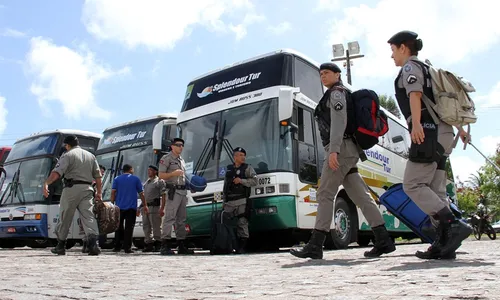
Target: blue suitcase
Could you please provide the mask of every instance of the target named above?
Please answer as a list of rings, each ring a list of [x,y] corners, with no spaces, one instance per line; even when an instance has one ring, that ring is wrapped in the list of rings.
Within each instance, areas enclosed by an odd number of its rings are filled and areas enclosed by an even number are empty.
[[[393,185],[389,188],[386,191],[379,199],[380,203],[384,205],[390,213],[396,217],[409,228],[419,237],[426,242],[433,243],[435,236],[435,229],[431,222],[430,217],[421,210],[407,195],[403,190],[402,184],[398,183]],[[461,212],[458,209],[453,203],[450,203],[450,207],[455,216],[460,219],[462,218]]]

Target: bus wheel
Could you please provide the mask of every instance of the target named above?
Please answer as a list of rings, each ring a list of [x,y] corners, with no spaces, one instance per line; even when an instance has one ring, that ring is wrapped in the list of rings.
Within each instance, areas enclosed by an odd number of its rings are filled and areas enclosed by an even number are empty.
[[[354,227],[356,223],[354,219],[354,214],[351,209],[348,203],[341,197],[337,197],[335,202],[334,215],[334,219],[335,229],[332,233],[332,237],[334,245],[338,249],[346,249],[351,242],[354,234],[357,234],[357,230]]]

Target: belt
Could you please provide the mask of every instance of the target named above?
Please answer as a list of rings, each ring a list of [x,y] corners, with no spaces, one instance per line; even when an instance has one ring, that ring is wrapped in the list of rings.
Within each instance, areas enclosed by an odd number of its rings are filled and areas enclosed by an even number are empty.
[[[168,189],[172,189],[185,190],[186,188],[186,186],[184,185],[177,185],[167,184],[166,187]]]
[[[153,201],[147,202],[148,206],[154,206],[155,203],[159,203],[158,204],[160,203],[160,198],[157,198],[153,199],[151,200]]]

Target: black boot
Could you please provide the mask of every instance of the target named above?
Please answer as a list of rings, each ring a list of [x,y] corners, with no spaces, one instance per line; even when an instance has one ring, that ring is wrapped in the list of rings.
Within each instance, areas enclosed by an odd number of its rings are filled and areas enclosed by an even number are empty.
[[[159,252],[161,249],[161,241],[157,240],[155,240],[154,243],[154,247],[153,251],[155,252]]]
[[[65,255],[66,253],[65,249],[66,245],[66,241],[64,240],[65,241],[58,240],[58,243],[55,248],[51,249],[51,252],[54,254],[61,255]]]
[[[472,227],[458,220],[447,206],[437,213],[439,218],[440,222],[438,227],[441,227],[442,233],[442,241],[440,249],[440,253],[442,257],[446,257],[450,255],[458,249],[461,245],[462,241],[466,239],[473,231]]]
[[[185,243],[185,240],[178,240],[178,254],[194,254],[194,251],[188,248]]]
[[[89,252],[88,247],[88,243],[87,241],[83,241],[82,253],[87,253]]]
[[[435,236],[434,241],[431,245],[426,251],[420,251],[420,250],[415,253],[415,256],[421,259],[455,259],[456,255],[455,251],[449,253],[444,256],[441,256],[441,248],[443,244],[445,244],[443,232],[443,227],[439,225],[436,229],[436,233]]]
[[[364,254],[365,257],[370,258],[378,257],[384,254],[390,253],[396,250],[395,245],[388,232],[384,224],[372,228],[374,235],[374,247],[370,251],[366,251]]]
[[[153,244],[154,243],[149,243],[145,244],[145,245],[142,251],[143,252],[153,252],[154,249]]]
[[[240,238],[238,242],[238,249],[236,249],[236,253],[239,254],[243,254],[247,252],[245,250],[248,239],[249,238]]]
[[[101,252],[98,245],[97,240],[97,236],[95,235],[90,235],[87,237],[88,245],[88,255],[96,256],[100,254]]]
[[[302,249],[291,249],[290,252],[293,255],[297,257],[302,258],[323,259],[323,245],[326,238],[326,232],[320,231],[315,229],[313,232],[309,241]]]
[[[162,240],[161,245],[160,254],[163,255],[173,255],[175,254],[173,250],[170,249],[169,242],[167,239],[163,239],[165,240]]]

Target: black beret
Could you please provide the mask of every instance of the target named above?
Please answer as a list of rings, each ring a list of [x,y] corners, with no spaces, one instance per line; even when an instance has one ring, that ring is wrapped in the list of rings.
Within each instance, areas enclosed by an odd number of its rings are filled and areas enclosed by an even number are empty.
[[[172,141],[172,143],[181,142],[184,144],[184,140],[181,138],[174,138]]]
[[[237,147],[233,149],[233,153],[237,152],[241,152],[245,154],[246,156],[246,153],[245,149],[244,149],[241,147]]]
[[[330,70],[335,73],[341,73],[341,69],[335,64],[330,62],[325,63],[321,64],[320,68],[320,72],[322,70]]]
[[[387,42],[390,44],[400,45],[401,44],[406,41],[413,40],[415,40],[418,36],[418,34],[414,32],[406,30],[405,31],[401,31],[392,36]]]
[[[158,171],[158,168],[154,165],[149,165],[149,168],[154,169],[152,170]]]
[[[67,144],[78,140],[78,138],[74,135],[69,135],[65,137],[63,141],[64,144]]]

